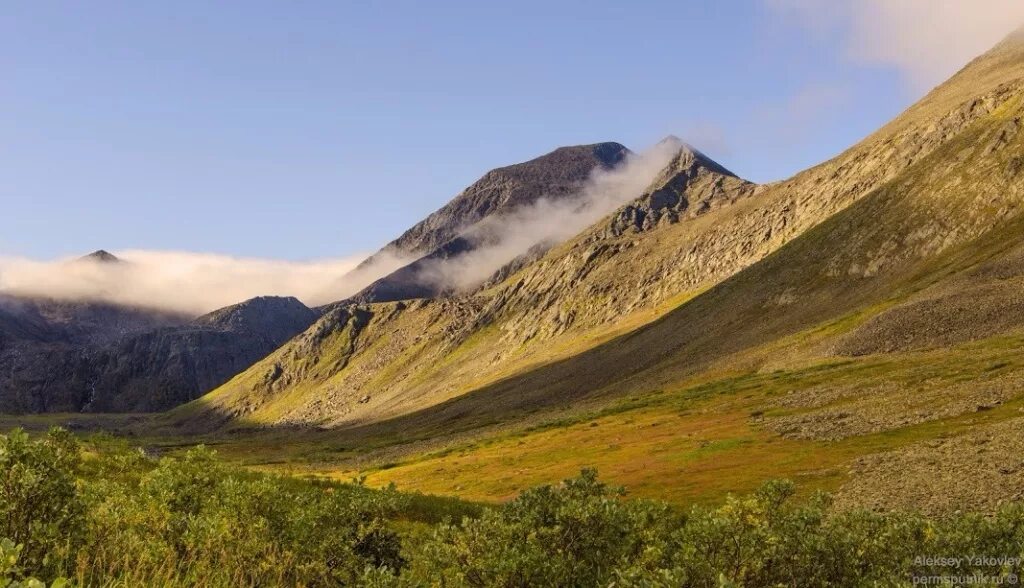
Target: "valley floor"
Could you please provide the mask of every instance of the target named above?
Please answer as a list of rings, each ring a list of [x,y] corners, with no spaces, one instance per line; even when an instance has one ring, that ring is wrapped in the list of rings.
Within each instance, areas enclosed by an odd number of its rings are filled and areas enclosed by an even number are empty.
[[[198,438],[177,436],[158,427],[159,415],[55,415],[0,418],[3,430],[19,426],[39,431],[57,423],[78,431],[101,430],[125,437],[155,453],[175,453],[197,444],[213,446],[224,458],[254,469],[343,480],[365,475],[368,484],[494,502],[508,500],[527,488],[564,479],[592,466],[609,482],[626,486],[632,495],[663,499],[679,504],[721,501],[726,494],[752,491],[767,479],[790,478],[804,495],[820,489],[836,492],[839,507],[917,510],[939,514],[956,510],[992,510],[1004,501],[1024,498],[1024,335],[1008,334],[941,350],[834,359],[744,373],[720,373],[661,389],[536,415],[513,425],[495,423],[444,437],[429,434],[420,441],[387,437],[372,429],[242,431]]]

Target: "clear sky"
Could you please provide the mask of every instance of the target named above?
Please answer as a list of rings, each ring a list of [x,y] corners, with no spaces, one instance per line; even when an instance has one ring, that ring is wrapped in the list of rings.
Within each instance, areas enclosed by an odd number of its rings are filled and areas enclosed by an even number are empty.
[[[440,205],[491,168],[528,159],[562,145],[614,140],[639,149],[671,133],[691,142],[743,177],[760,181],[780,179],[838,153],[899,112],[967,58],[958,53],[930,73],[901,60],[906,51],[875,55],[876,17],[802,0],[658,1],[585,0],[326,2],[4,2],[0,23],[0,254],[48,258],[97,249],[169,249],[288,259],[335,257],[376,248]],[[995,43],[990,27],[969,51]]]

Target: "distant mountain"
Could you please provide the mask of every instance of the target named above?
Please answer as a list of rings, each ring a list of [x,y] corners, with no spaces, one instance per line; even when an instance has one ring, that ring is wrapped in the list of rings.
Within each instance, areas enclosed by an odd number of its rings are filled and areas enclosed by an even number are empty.
[[[189,318],[183,315],[100,302],[59,300],[23,297],[0,294],[0,412],[41,412],[54,411],[73,412],[81,409],[88,401],[92,387],[92,378],[88,358],[91,352],[137,334],[188,323]]]
[[[117,257],[110,253],[102,249],[100,249],[80,258],[78,260],[102,263],[118,263],[122,261]]]
[[[97,302],[81,302],[0,295],[0,412],[154,411],[166,409],[195,398],[219,385],[309,326],[318,315],[294,298],[259,297],[192,320],[184,315]],[[117,263],[115,256],[91,254],[88,259],[105,263]]]
[[[292,297],[258,297],[205,315],[186,324],[133,334],[90,354],[89,362],[93,375],[91,395],[81,409],[96,412],[149,412],[163,410],[193,399],[222,384],[309,327],[319,317],[317,313]]]

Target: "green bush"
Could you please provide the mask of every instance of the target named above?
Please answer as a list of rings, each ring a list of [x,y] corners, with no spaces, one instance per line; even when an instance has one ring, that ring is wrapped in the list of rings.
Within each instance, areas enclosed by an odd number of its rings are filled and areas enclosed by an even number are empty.
[[[417,554],[403,581],[414,585],[438,581],[445,585],[462,586],[595,586],[608,584],[617,568],[647,556],[645,549],[649,537],[666,531],[675,517],[666,506],[620,499],[622,491],[599,483],[594,470],[585,470],[579,478],[567,481],[561,486],[543,486],[526,491],[520,497],[501,508],[487,511],[479,519],[464,519],[460,525],[442,524]]]
[[[131,578],[141,582],[153,577],[186,584],[201,582],[216,585],[331,585],[355,583],[367,566],[385,566],[397,570],[403,565],[398,537],[388,526],[388,520],[399,510],[400,498],[394,491],[373,491],[363,488],[319,487],[311,484],[233,470],[221,464],[210,450],[195,448],[179,459],[165,458],[133,486],[99,481],[92,487],[90,504],[87,579],[94,582],[109,577]]]
[[[0,435],[0,537],[20,546],[20,560],[24,566],[50,574],[62,572],[61,566],[76,550],[80,542],[84,507],[79,495],[76,479],[81,461],[79,446],[73,437],[64,430],[54,429],[41,441],[31,441],[26,433],[16,430],[7,435]]]
[[[797,502],[790,482],[770,482],[748,496],[729,498],[721,505],[680,510],[658,502],[625,499],[622,490],[604,485],[590,469],[564,483],[530,489],[503,506],[491,508],[394,491],[258,474],[226,465],[204,447],[195,448],[180,456],[155,460],[126,445],[102,440],[103,449],[84,457],[77,441],[61,430],[35,441],[18,430],[0,439],[0,588],[44,587],[41,578],[60,586],[65,576],[82,586],[340,586],[551,587],[907,586],[933,577],[980,578],[1004,583],[1021,574],[1020,557],[1024,555],[1024,505],[1012,504],[989,516],[969,514],[934,520],[910,513],[835,512],[825,494]],[[963,562],[953,569],[941,559],[972,555],[1011,559]]]
[[[593,471],[586,471],[578,478],[528,491],[517,499],[474,520],[464,520],[461,525],[442,525],[415,553],[409,568],[399,575],[375,569],[364,578],[372,586],[416,586],[434,584],[456,587],[583,586],[638,587],[906,586],[926,576],[983,576],[994,582],[1021,574],[1019,561],[1010,565],[963,564],[959,569],[916,562],[919,556],[944,557],[974,555],[1020,557],[1024,548],[1024,508],[1011,506],[989,519],[975,514],[937,522],[907,513],[878,514],[862,511],[833,513],[824,494],[804,504],[793,503],[793,485],[787,482],[770,482],[748,497],[731,497],[717,508],[695,507],[681,515],[658,503],[619,499],[619,492],[598,483]]]

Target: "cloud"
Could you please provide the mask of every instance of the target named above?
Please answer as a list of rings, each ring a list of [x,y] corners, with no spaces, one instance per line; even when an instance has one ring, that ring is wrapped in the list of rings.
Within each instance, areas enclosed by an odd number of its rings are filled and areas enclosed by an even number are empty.
[[[764,0],[770,8],[789,17],[823,39],[839,35],[845,57],[855,63],[893,67],[900,71],[915,90],[927,89],[943,81],[973,58],[989,49],[1024,23],[1024,3],[1020,0],[859,0],[847,2],[836,2],[832,0]]]
[[[683,144],[672,137],[639,154],[632,154],[612,170],[596,169],[576,195],[557,199],[545,198],[496,217],[489,217],[467,229],[461,235],[477,245],[473,250],[451,258],[430,260],[423,264],[417,277],[420,282],[430,284],[442,290],[464,291],[477,286],[516,258],[539,247],[548,247],[571,238],[624,204],[640,196],[658,172],[665,168]]]
[[[0,291],[21,295],[68,299],[102,300],[114,303],[179,311],[196,315],[262,295],[295,296],[308,305],[318,305],[341,299],[357,291],[375,279],[403,264],[404,260],[383,260],[350,279],[338,279],[357,266],[365,256],[297,262],[174,251],[129,250],[114,252],[123,263],[107,263],[85,260],[40,261],[16,257],[0,257]]]

